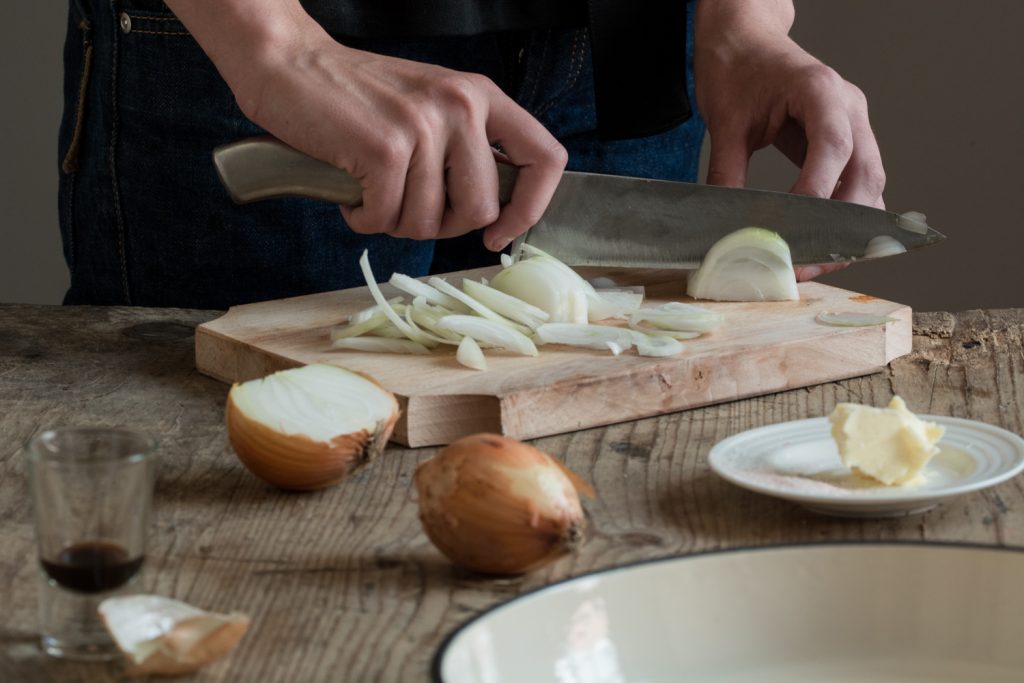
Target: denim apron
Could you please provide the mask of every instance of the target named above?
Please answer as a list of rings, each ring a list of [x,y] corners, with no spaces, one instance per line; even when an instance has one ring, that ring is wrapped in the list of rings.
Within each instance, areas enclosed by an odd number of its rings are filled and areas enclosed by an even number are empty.
[[[151,0],[71,0],[64,53],[64,111],[59,136],[59,213],[64,255],[72,277],[65,304],[134,305],[224,309],[231,305],[362,285],[357,259],[368,248],[378,281],[400,272],[415,276],[497,263],[497,256],[483,247],[479,231],[452,240],[418,241],[351,232],[335,205],[288,197],[235,206],[220,185],[210,158],[214,147],[264,132],[241,115],[233,96],[197,43],[174,15]],[[352,47],[488,75],[568,148],[570,170],[692,181],[696,177],[704,126],[698,115],[666,133],[638,139],[607,141],[597,137],[589,43],[586,28],[484,34],[479,36],[412,39],[340,39]],[[688,32],[692,46],[692,6],[689,2]],[[694,102],[691,67],[690,101]]]

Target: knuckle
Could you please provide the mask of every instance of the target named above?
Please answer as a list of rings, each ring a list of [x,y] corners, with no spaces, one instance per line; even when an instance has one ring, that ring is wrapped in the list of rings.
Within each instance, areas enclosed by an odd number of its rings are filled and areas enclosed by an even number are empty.
[[[822,145],[833,150],[837,156],[843,156],[848,158],[852,154],[854,145],[851,131],[839,128],[834,125],[826,125],[819,130],[816,135],[817,142]]]
[[[857,86],[851,83],[846,83],[848,95],[848,97],[856,108],[866,111],[868,107],[868,102],[865,92]]]
[[[484,202],[475,202],[461,211],[461,222],[472,227],[473,229],[488,225],[496,221],[500,212],[499,208],[496,203],[483,201]]]
[[[472,120],[482,117],[484,106],[481,92],[487,89],[491,81],[484,76],[473,74],[452,73],[441,79],[438,85],[438,92],[444,107],[448,112],[465,120]]]
[[[808,67],[804,77],[810,87],[815,91],[829,95],[838,92],[846,83],[839,75],[836,71],[823,64],[817,64]]]
[[[561,171],[565,168],[569,159],[569,155],[567,149],[560,143],[556,140],[552,140],[545,150],[545,156],[552,166],[557,166]]]
[[[411,153],[410,147],[404,136],[394,133],[378,137],[368,142],[368,155],[377,162],[387,167],[399,165],[407,161]]]

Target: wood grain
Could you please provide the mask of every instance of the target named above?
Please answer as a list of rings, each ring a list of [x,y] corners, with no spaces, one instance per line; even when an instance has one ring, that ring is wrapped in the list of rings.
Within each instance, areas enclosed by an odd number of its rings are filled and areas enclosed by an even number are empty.
[[[417,465],[437,451],[393,446],[370,467],[335,488],[308,494],[276,492],[245,471],[228,448],[222,420],[227,387],[195,371],[192,329],[218,315],[214,312],[144,309],[0,306],[0,611],[0,681],[102,683],[122,680],[120,664],[98,665],[54,661],[41,656],[36,645],[37,572],[28,492],[21,463],[21,446],[37,429],[62,424],[123,424],[146,430],[161,440],[154,527],[144,575],[145,589],[212,609],[248,611],[254,627],[232,655],[184,681],[338,682],[427,680],[430,657],[446,634],[482,609],[552,581],[638,560],[733,547],[826,541],[929,540],[1024,546],[1024,478],[955,499],[923,515],[901,519],[849,520],[816,516],[794,505],[738,489],[713,476],[705,457],[716,440],[754,426],[827,414],[838,400],[882,404],[898,391],[915,411],[983,419],[1021,434],[1024,421],[1024,309],[917,314],[914,323],[914,351],[881,373],[539,439],[532,443],[560,458],[597,487],[599,498],[586,504],[592,530],[580,553],[523,578],[496,580],[474,576],[451,567],[421,533],[411,479]]]
[[[426,357],[330,350],[329,328],[374,303],[366,287],[235,307],[222,317],[198,327],[196,342],[197,367],[204,373],[228,382],[245,380],[299,364],[330,363],[367,373],[401,398],[403,413],[393,439],[409,446],[440,445],[478,431],[496,431],[519,439],[534,438],[876,372],[893,359],[910,352],[911,312],[906,306],[812,282],[800,284],[800,302],[730,303],[701,303],[724,314],[725,322],[718,330],[685,343],[684,353],[668,358],[644,358],[628,352],[616,358],[607,352],[554,345],[544,346],[536,359],[490,353],[487,372],[472,371],[455,362],[454,348],[442,347]],[[677,272],[613,273],[617,278],[650,285],[646,305],[654,306],[682,298]],[[821,311],[852,311],[893,317],[897,321],[874,327],[842,328],[819,324],[814,317]],[[492,277],[495,268],[450,275],[450,281],[460,285],[462,277]],[[387,298],[401,293],[385,285]],[[606,274],[591,268],[587,275]]]

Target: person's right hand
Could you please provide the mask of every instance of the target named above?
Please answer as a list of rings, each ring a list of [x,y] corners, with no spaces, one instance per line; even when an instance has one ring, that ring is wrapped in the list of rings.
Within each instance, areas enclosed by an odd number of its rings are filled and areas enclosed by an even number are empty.
[[[348,171],[363,185],[363,206],[341,209],[352,230],[362,233],[386,233],[399,237],[422,239],[453,237],[486,226],[483,237],[487,247],[498,251],[541,219],[567,161],[567,152],[545,128],[484,76],[356,50],[341,45],[296,6],[283,15],[278,4],[263,5],[272,29],[252,46],[243,41],[232,42],[228,31],[203,31],[220,20],[224,29],[253,21],[254,12],[222,18],[205,2],[176,1],[174,6],[228,82],[244,114],[268,132],[301,151]],[[520,170],[510,203],[499,208],[497,174],[492,145],[497,145]],[[190,23],[183,14],[197,15]]]

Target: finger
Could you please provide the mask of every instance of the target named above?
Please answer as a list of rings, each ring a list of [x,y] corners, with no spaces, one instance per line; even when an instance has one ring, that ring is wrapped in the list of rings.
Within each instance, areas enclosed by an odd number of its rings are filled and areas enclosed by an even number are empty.
[[[745,187],[748,167],[751,151],[745,130],[737,128],[724,128],[715,131],[710,137],[710,144],[709,167],[707,177],[707,184],[731,187]]]
[[[352,230],[360,234],[390,233],[396,229],[401,212],[401,206],[408,164],[383,165],[377,173],[371,174],[359,179],[364,191],[362,205],[358,207],[340,207],[343,216]]]
[[[445,209],[444,157],[442,151],[437,149],[427,141],[421,141],[420,145],[415,149],[411,157],[405,181],[400,214],[393,236],[421,240],[432,239],[437,236]]]
[[[797,281],[801,282],[811,280],[823,275],[841,270],[847,267],[849,263],[842,263],[825,264],[817,265],[797,266],[794,268]]]
[[[509,203],[503,207],[497,220],[485,229],[483,239],[490,250],[499,251],[540,220],[558,184],[568,159],[566,150],[538,121],[504,95],[500,95],[494,102],[488,117],[486,132],[489,140],[498,143],[509,158],[520,169]]]
[[[844,109],[825,108],[819,105],[818,109],[802,123],[807,137],[807,152],[799,177],[791,189],[793,193],[827,198],[831,197],[853,153],[853,138],[848,115]]]
[[[439,237],[454,237],[494,223],[500,215],[498,195],[498,178],[495,156],[482,127],[477,133],[456,138],[450,141],[446,172],[448,207],[442,219]]]
[[[852,132],[854,148],[849,162],[841,176],[841,181],[833,196],[834,199],[872,206],[877,206],[882,196],[886,180],[879,147],[870,126],[865,109],[862,113],[858,114],[852,124]]]

